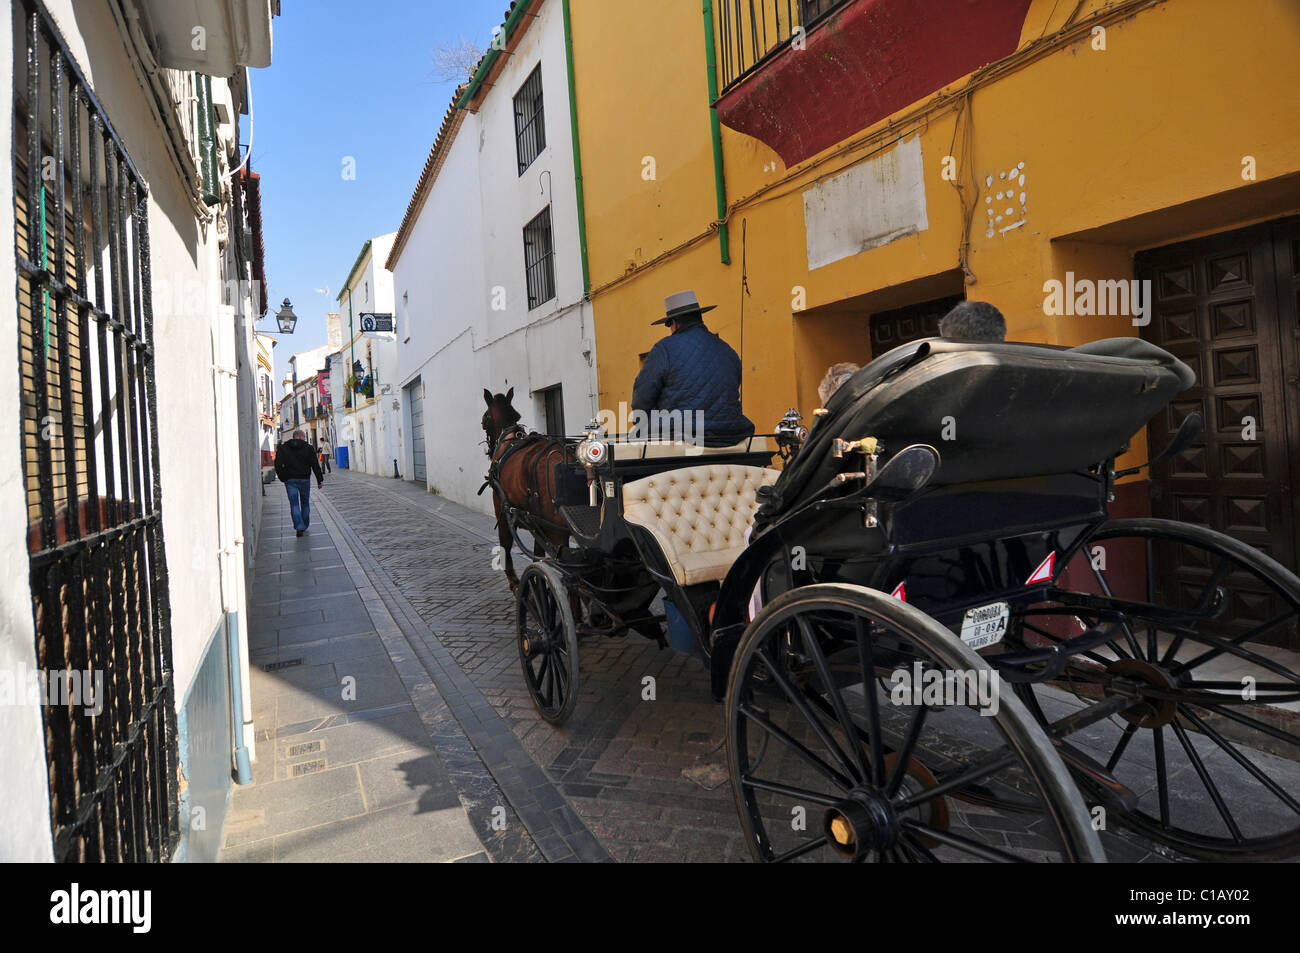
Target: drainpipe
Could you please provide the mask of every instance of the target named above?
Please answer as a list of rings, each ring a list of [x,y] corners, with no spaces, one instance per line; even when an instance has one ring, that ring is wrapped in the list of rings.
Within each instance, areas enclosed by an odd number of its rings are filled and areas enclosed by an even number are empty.
[[[715,189],[717,205],[717,220],[723,220],[727,214],[727,206],[720,124],[715,105],[718,98],[718,89],[714,25],[712,0],[703,0],[710,121],[715,179]],[[718,227],[721,263],[730,265],[728,225],[724,223]]]
[[[220,191],[217,179],[218,163],[211,80],[211,76],[194,73],[197,101],[201,196],[204,204],[210,206],[218,204],[220,200]]]
[[[233,742],[236,782],[242,786],[251,783],[251,762],[255,757],[251,697],[247,689],[249,682],[247,634],[239,622],[246,609],[245,574],[242,528],[242,486],[239,475],[237,403],[232,415],[232,400],[237,401],[237,373],[233,361],[233,346],[227,354],[227,337],[233,339],[233,319],[227,329],[223,307],[218,307],[211,328],[211,345],[216,443],[217,483],[218,574],[231,677]]]
[[[563,0],[562,8],[567,70],[573,156],[580,245],[580,254],[583,278],[583,298],[589,297],[590,287],[587,240],[585,221],[585,204],[579,133],[570,9],[570,0]]]

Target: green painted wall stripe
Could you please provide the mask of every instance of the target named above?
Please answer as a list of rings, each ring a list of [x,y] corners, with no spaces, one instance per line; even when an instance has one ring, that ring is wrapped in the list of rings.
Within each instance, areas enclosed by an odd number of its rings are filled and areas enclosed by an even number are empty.
[[[718,97],[718,89],[712,0],[703,0],[710,120],[717,204],[717,220],[725,219],[727,212],[727,205],[720,124],[714,104]],[[724,223],[718,229],[721,263],[730,265],[729,236],[728,225]]]
[[[587,238],[585,220],[585,203],[578,119],[570,10],[570,0],[563,0],[563,17],[567,70],[574,170],[584,299],[590,292],[590,285]]]

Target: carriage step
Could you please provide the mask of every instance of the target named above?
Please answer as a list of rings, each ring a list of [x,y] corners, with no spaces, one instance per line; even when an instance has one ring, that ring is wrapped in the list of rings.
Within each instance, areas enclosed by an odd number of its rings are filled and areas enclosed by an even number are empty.
[[[1081,784],[1085,794],[1094,794],[1106,805],[1128,813],[1137,811],[1139,797],[1102,765],[1079,749],[1062,740],[1054,740],[1053,743],[1062,761]]]
[[[599,534],[601,509],[599,506],[560,506],[561,513],[571,530],[577,535],[588,538],[594,538]]]

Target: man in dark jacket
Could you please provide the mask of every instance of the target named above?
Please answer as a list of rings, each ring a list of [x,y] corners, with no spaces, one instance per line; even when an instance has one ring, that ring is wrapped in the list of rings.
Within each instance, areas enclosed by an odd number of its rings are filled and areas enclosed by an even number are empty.
[[[285,484],[290,506],[293,523],[298,537],[302,537],[307,531],[310,521],[310,479],[314,473],[319,488],[323,483],[323,477],[318,456],[311,444],[305,441],[305,431],[294,431],[292,438],[280,446],[276,453],[274,466],[278,478]]]
[[[701,307],[694,291],[682,291],[665,298],[665,316],[651,323],[668,325],[671,335],[659,341],[650,352],[633,386],[632,411],[642,413],[651,439],[680,439],[712,447],[733,445],[753,435],[755,426],[742,412],[739,394],[742,369],[741,359],[731,347],[703,324],[702,315],[715,306]],[[696,422],[702,422],[702,434]]]

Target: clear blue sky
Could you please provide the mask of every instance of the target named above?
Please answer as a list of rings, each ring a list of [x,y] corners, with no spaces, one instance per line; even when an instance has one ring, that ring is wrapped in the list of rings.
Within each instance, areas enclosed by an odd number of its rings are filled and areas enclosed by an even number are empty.
[[[397,230],[456,84],[436,79],[433,58],[436,46],[464,38],[485,49],[510,3],[502,0],[282,0],[282,16],[273,21],[273,59],[270,68],[251,71],[253,111],[252,169],[261,176],[266,269],[270,308],[259,329],[276,331],[273,315],[288,296],[299,319],[294,335],[276,339],[276,377],[282,377],[290,355],[325,343],[325,313],[336,309],[335,299],[365,239]],[[356,158],[355,180],[342,178],[344,156]],[[249,143],[248,117],[241,117],[241,142]]]

